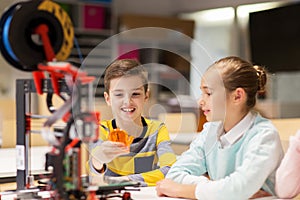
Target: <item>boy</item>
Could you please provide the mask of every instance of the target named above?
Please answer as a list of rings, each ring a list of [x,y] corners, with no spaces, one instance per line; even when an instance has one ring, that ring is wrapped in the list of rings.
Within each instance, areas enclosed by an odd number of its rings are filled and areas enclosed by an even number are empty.
[[[148,119],[142,116],[142,112],[145,104],[149,98],[149,93],[147,75],[146,71],[138,61],[130,59],[117,60],[106,69],[104,80],[105,90],[104,95],[106,103],[111,107],[114,119],[101,122],[100,139],[92,146],[91,158],[89,162],[90,172],[100,175],[104,173],[107,176],[120,177],[119,180],[138,181],[144,185],[153,186],[158,181],[163,179],[168,171],[171,165],[175,162],[176,158],[170,145],[170,140],[166,126],[161,122]],[[127,148],[123,143],[108,141],[108,134],[116,128],[124,130],[130,135],[134,137],[132,144]]]

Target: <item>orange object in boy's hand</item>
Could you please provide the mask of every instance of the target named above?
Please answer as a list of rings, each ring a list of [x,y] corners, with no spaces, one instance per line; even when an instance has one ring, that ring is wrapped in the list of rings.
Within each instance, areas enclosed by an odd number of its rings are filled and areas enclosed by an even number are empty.
[[[109,133],[108,140],[115,142],[119,142],[123,143],[128,147],[133,142],[134,138],[133,136],[129,136],[126,131],[122,130],[117,128],[118,129],[115,129]]]

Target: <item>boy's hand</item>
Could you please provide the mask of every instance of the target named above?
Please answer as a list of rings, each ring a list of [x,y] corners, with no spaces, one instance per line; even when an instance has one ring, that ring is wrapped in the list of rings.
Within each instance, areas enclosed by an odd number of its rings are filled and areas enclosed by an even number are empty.
[[[102,163],[108,163],[112,161],[115,158],[121,155],[130,153],[129,152],[128,146],[127,148],[124,143],[108,141],[104,141],[102,144],[94,148],[91,153],[93,158],[98,161]]]
[[[109,184],[118,184],[126,182],[128,182],[131,180],[126,176],[113,177],[111,176],[104,176],[104,182],[108,183]]]

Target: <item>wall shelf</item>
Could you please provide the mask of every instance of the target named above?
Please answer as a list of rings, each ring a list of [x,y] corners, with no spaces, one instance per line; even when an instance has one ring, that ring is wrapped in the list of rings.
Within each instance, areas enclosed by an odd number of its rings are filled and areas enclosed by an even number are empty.
[[[96,76],[96,80],[94,84],[95,92],[96,97],[103,97],[103,84],[100,79],[107,65],[110,64],[115,54],[114,46],[112,41],[106,40],[111,36],[115,34],[116,30],[116,21],[114,8],[113,4],[114,2],[110,0],[69,0],[56,0],[66,11],[69,15],[74,25],[75,39],[74,47],[67,61],[71,62],[92,76]]]

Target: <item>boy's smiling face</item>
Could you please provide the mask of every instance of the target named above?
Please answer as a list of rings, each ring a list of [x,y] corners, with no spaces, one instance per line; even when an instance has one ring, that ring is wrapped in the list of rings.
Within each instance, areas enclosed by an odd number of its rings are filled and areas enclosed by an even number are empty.
[[[106,101],[109,106],[111,106],[112,112],[117,121],[119,120],[126,121],[134,122],[137,124],[141,124],[141,115],[143,111],[145,102],[149,99],[149,91],[145,91],[141,77],[137,75],[132,76],[125,76],[117,78],[112,79],[110,82],[109,94],[105,92],[104,95]]]

